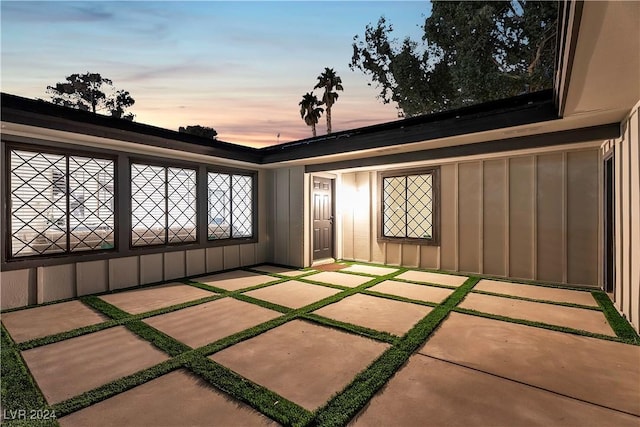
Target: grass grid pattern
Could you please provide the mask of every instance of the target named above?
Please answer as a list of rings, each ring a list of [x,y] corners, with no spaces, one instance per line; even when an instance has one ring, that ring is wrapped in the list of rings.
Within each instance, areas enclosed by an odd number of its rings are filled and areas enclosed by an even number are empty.
[[[352,287],[329,284],[312,280],[316,270],[306,270],[301,276],[290,276],[247,268],[243,270],[272,277],[273,281],[232,291],[199,282],[199,277],[187,278],[179,282],[213,292],[212,296],[135,315],[126,312],[104,301],[96,295],[81,297],[81,301],[109,318],[105,322],[17,344],[13,342],[6,330],[2,326],[2,393],[3,409],[28,408],[51,408],[60,417],[82,409],[178,369],[185,368],[206,381],[215,388],[254,408],[283,425],[314,425],[339,426],[347,424],[427,340],[452,311],[608,340],[640,345],[640,339],[625,319],[620,316],[605,293],[598,291],[591,292],[599,307],[544,301],[551,304],[603,311],[617,335],[613,337],[567,328],[482,313],[456,307],[469,292],[490,293],[472,290],[481,277],[465,275],[469,278],[459,288],[432,284],[427,285],[450,289],[454,292],[438,304],[367,290],[386,280],[396,280],[408,283],[427,284],[395,278],[410,269],[394,266],[395,272],[382,276],[351,272],[341,272],[370,279],[361,285]],[[387,343],[390,347],[323,406],[312,412],[212,361],[208,356],[268,331],[294,319],[299,319]],[[129,330],[169,355],[170,359],[159,364],[93,389],[52,406],[47,405],[42,394],[29,373],[19,352],[25,350],[113,327],[123,325]],[[222,298],[232,298],[279,312],[281,316],[195,349],[190,347],[144,323],[143,319],[216,300]],[[403,336],[399,337],[392,334],[319,316],[312,312],[357,293],[404,302],[429,306],[434,308]],[[293,309],[244,295],[248,291],[278,284],[291,280],[339,289],[338,293],[298,309]],[[7,425],[25,425],[18,421],[8,421]],[[45,425],[58,425],[55,420],[49,420]],[[387,265],[358,263],[364,265],[391,267]],[[340,262],[347,266],[357,264],[353,262]]]

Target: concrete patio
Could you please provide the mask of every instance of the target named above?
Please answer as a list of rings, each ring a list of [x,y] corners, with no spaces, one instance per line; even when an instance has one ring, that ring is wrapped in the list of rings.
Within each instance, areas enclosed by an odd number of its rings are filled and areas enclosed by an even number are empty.
[[[622,337],[617,323],[608,321],[607,310],[588,290],[565,289],[535,284],[518,284],[492,279],[347,262],[344,267],[335,271],[298,270],[269,265],[259,266],[2,313],[2,324],[12,339],[2,352],[17,352],[42,395],[61,426],[119,426],[333,424],[413,426],[417,425],[508,426],[604,425],[633,426],[640,425],[640,348],[637,337]],[[16,410],[3,402],[3,410]]]

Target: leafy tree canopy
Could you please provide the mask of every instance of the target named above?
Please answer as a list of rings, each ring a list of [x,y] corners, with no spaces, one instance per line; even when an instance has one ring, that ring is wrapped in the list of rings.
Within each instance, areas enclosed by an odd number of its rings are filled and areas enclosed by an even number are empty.
[[[403,115],[411,116],[446,110],[551,87],[553,79],[557,12],[557,2],[520,0],[504,1],[434,1],[432,3],[432,15],[425,19],[423,40],[417,41],[406,38],[401,42],[392,36],[393,26],[382,16],[376,25],[368,24],[363,38],[355,35],[350,69],[363,71],[380,90],[378,97],[385,103],[396,102]]]
[[[57,83],[53,86],[47,86],[47,91],[51,96],[52,103],[68,107],[96,113],[100,111],[106,111],[113,117],[121,118],[129,120],[133,120],[135,115],[131,113],[125,113],[127,108],[133,105],[135,102],[128,91],[114,89],[112,80],[103,77],[98,73],[92,73],[88,72],[84,74],[73,74],[66,77],[64,82]]]
[[[179,127],[179,132],[186,133],[206,138],[212,139],[216,139],[218,133],[214,128],[197,125],[189,125],[185,127]]]

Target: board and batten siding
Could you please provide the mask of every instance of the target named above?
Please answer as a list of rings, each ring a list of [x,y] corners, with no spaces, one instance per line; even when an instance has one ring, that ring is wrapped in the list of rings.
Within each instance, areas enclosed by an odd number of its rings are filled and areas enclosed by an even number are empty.
[[[265,221],[268,225],[269,261],[278,264],[296,267],[305,267],[304,247],[305,239],[305,188],[305,179],[304,166],[268,170],[268,192],[270,199],[269,210]]]
[[[636,330],[640,333],[640,118],[640,102],[638,102],[629,115],[621,124],[621,137],[615,140],[606,141],[602,147],[604,153],[614,149],[614,193],[615,203],[614,207],[615,225],[614,237],[615,245],[615,280],[614,303],[618,310],[626,317]]]
[[[600,208],[600,154],[596,148],[458,162],[441,163],[440,218],[440,246],[377,242],[378,191],[377,171],[350,172],[341,174],[338,192],[342,225],[342,259],[481,274],[595,287],[600,284],[599,234]]]

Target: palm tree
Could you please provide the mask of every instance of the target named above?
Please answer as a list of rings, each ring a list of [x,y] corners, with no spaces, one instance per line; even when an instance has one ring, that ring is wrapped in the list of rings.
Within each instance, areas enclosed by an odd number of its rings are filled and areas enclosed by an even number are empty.
[[[318,99],[311,91],[303,95],[302,101],[299,103],[300,107],[300,112],[301,116],[304,120],[307,125],[312,127],[312,131],[313,137],[316,137],[316,125],[320,119],[321,115],[324,110],[318,107],[319,103]]]
[[[333,91],[333,89],[343,91],[342,81],[340,77],[336,75],[335,71],[331,68],[326,67],[323,73],[317,76],[318,82],[313,89],[324,88],[324,92],[321,105],[326,105],[327,134],[331,134],[332,130],[331,119],[331,109],[337,100],[338,98],[338,93]]]

